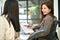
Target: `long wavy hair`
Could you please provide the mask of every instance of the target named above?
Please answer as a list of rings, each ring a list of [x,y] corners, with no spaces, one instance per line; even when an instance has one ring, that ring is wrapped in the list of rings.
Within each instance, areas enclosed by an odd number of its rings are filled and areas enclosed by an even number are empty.
[[[46,15],[43,14],[42,10],[42,6],[45,5],[50,9],[51,9],[50,13],[48,15],[52,16],[54,18],[55,17],[54,14],[53,3],[49,1],[42,3],[41,6],[41,14],[42,16],[40,21],[41,23],[43,19]]]

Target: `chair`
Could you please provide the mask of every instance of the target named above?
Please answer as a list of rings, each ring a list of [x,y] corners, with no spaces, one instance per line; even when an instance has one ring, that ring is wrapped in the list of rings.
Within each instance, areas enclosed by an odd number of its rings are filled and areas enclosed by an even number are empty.
[[[56,37],[56,30],[57,24],[57,20],[54,20],[53,25],[52,23],[52,27],[49,34],[47,36],[43,36],[46,37],[46,40],[55,40],[59,38]],[[42,36],[38,34],[44,33],[44,31],[43,30],[39,30],[39,31],[32,33],[28,39],[29,40],[38,40],[39,36]],[[55,39],[53,39],[53,38],[54,38]]]

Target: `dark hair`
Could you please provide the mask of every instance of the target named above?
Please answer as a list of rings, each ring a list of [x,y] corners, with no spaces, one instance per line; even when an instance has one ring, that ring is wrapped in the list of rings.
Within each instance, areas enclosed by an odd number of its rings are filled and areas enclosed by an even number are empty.
[[[9,19],[12,23],[14,27],[15,31],[18,31],[16,32],[20,31],[19,18],[19,11],[18,2],[15,0],[8,0],[5,2],[3,14],[1,15],[6,15],[7,14]]]
[[[15,1],[11,0],[13,1],[10,0],[7,0],[4,5],[4,9],[3,14],[12,13],[17,13],[18,15],[19,11],[18,2],[14,0]]]
[[[49,1],[42,3],[41,6],[41,13],[42,17],[40,23],[46,15],[43,15],[42,9],[42,5],[46,5],[50,10],[51,8],[51,11],[49,15],[52,15],[50,16],[54,17],[54,12],[53,7],[53,3]]]

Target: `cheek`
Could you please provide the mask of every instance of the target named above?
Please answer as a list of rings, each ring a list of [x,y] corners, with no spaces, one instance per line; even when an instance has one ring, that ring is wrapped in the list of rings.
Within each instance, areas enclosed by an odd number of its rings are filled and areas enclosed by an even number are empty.
[[[47,14],[51,11],[48,9],[46,9],[45,12]]]
[[[45,15],[49,13],[50,11],[51,10],[46,10],[42,13]]]
[[[50,10],[47,10],[47,14],[50,13]]]

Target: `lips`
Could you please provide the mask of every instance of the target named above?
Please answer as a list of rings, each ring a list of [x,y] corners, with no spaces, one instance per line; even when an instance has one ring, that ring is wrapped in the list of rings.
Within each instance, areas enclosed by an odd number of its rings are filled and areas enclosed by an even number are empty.
[[[44,10],[43,13],[46,13]]]

